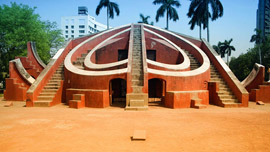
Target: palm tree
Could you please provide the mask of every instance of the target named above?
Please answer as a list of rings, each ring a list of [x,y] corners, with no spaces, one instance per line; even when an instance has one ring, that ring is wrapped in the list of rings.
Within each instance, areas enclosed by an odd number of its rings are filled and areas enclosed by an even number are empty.
[[[232,38],[228,41],[226,40],[220,44],[220,48],[221,52],[225,52],[223,53],[227,54],[227,64],[229,67],[229,56],[231,56],[231,52],[234,51],[235,51],[235,47],[230,44],[233,40]]]
[[[191,18],[191,24],[198,25],[200,26],[202,23],[207,29],[207,37],[208,43],[210,39],[209,32],[209,18],[213,19],[211,20],[213,21],[217,19],[219,17],[223,16],[223,7],[220,1],[221,0],[190,0],[191,2],[188,15],[189,17],[193,17],[194,15],[193,22]],[[209,8],[209,4],[211,7],[212,12],[210,14]]]
[[[149,24],[148,19],[151,17],[149,16],[145,16],[142,14],[140,14],[141,21],[138,21],[138,23],[140,23]],[[150,25],[153,25],[153,22],[151,22]]]
[[[100,11],[102,7],[107,7],[107,29],[109,29],[109,18],[113,18],[112,19],[114,18],[114,13],[115,11],[117,16],[119,16],[120,13],[119,6],[117,3],[111,2],[109,1],[111,0],[100,0],[100,2],[96,9],[96,15],[99,15]]]
[[[153,4],[155,5],[160,4],[161,4],[161,5],[157,11],[156,17],[156,21],[158,22],[160,17],[163,17],[166,10],[166,29],[169,29],[168,21],[169,19],[173,19],[173,21],[177,21],[179,19],[178,14],[176,10],[173,6],[180,7],[180,4],[178,0],[154,0]]]
[[[252,35],[250,42],[254,42],[258,45],[259,51],[259,59],[261,65],[262,63],[261,50],[260,46],[261,48],[261,45],[265,39],[262,35],[262,33],[260,29],[255,29],[254,32],[255,30],[256,34]]]
[[[222,58],[226,57],[225,56],[225,51],[223,50],[221,50],[221,42],[219,41],[217,45],[214,45],[212,46],[215,51],[220,55],[221,55]]]
[[[203,29],[205,29],[207,25],[206,24],[206,17],[204,16],[205,17],[200,17],[197,15],[196,14],[198,13],[194,13],[191,9],[187,15],[187,16],[192,19],[189,21],[189,24],[191,24],[190,29],[193,30],[195,26],[195,25],[199,26],[199,37],[201,40],[201,27],[203,23]]]

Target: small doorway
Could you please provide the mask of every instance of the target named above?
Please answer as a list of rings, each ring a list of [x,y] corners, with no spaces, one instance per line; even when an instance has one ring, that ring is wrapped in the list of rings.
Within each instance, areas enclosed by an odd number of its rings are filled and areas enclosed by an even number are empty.
[[[110,88],[109,92],[110,98],[110,105],[113,107],[119,107],[124,108],[126,105],[126,80],[118,78],[116,79],[114,79],[110,81]]]
[[[124,60],[128,58],[128,50],[118,50],[118,61]]]
[[[147,59],[154,61],[156,61],[156,50],[147,50]]]
[[[166,90],[166,83],[165,81],[160,79],[155,78],[153,79],[148,80],[148,91],[149,101],[148,105],[151,106],[160,106],[164,105],[164,101]]]

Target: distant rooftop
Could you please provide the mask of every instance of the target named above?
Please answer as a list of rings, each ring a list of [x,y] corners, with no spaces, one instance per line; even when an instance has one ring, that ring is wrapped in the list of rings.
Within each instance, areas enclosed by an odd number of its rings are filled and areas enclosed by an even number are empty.
[[[88,15],[88,8],[84,6],[80,6],[79,8],[78,6],[78,15]]]

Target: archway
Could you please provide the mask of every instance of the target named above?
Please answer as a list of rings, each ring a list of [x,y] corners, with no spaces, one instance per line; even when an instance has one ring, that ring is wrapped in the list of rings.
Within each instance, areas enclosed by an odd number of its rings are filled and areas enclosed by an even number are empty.
[[[110,105],[114,107],[119,107],[124,108],[126,105],[126,80],[118,78],[116,79],[112,79],[110,82],[110,87],[109,85],[110,89],[109,91],[110,97]]]
[[[164,102],[166,90],[166,81],[165,81],[161,79],[153,78],[155,79],[152,79],[148,80],[148,98],[149,96],[148,105],[151,106],[160,106],[164,105]]]

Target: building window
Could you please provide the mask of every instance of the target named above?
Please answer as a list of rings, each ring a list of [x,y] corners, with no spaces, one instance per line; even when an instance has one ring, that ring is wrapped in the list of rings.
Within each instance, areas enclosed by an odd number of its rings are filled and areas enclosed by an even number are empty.
[[[68,30],[66,30],[65,33],[68,34]]]
[[[74,25],[73,26],[72,24],[71,29],[74,29]]]
[[[79,25],[79,28],[85,28],[85,26],[83,25]]]
[[[71,19],[71,24],[74,24],[74,19]]]
[[[74,33],[74,30],[71,30],[71,33]]]
[[[97,28],[96,24],[94,24],[94,28]]]
[[[64,26],[66,27],[67,30],[68,28],[68,26]]]
[[[72,38],[74,38],[74,35],[71,35]]]
[[[65,20],[66,24],[69,24],[69,20],[67,19]]]
[[[85,33],[85,31],[83,30],[79,30],[79,33]]]
[[[68,35],[65,35],[65,38],[68,38]]]
[[[79,24],[85,24],[85,19],[79,19]]]
[[[82,37],[84,35],[79,35],[79,37]]]

